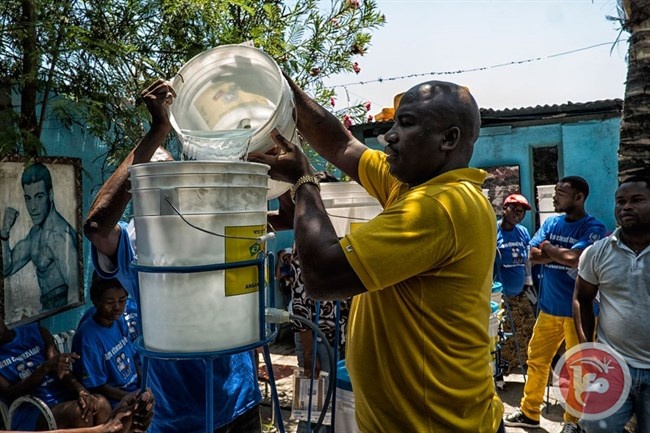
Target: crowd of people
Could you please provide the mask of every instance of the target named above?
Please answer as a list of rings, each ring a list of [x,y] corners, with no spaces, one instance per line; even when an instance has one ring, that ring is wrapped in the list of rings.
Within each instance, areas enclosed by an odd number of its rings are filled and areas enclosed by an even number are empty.
[[[317,153],[367,190],[384,207],[382,213],[339,239],[319,194],[323,173],[317,173],[299,146],[273,131],[274,151],[248,154],[248,160],[269,165],[271,178],[293,184],[271,225],[294,230],[295,247],[283,255],[277,276],[286,280],[292,314],[316,321],[347,366],[355,394],[356,422],[362,432],[505,432],[505,426],[537,428],[551,364],[560,347],[596,340],[622,353],[632,373],[633,386],[625,403],[616,412],[596,421],[580,420],[573,413],[565,412],[562,432],[620,432],[634,412],[641,433],[650,433],[650,337],[639,329],[650,306],[648,261],[650,238],[650,182],[646,176],[628,179],[617,188],[615,213],[619,227],[609,237],[603,224],[584,210],[590,185],[579,176],[562,177],[555,187],[554,206],[559,215],[546,220],[532,237],[520,223],[531,206],[523,195],[515,194],[505,198],[503,219],[499,220],[480,189],[487,173],[469,166],[481,122],[478,105],[467,88],[448,82],[428,81],[413,87],[402,96],[383,152],[366,147],[333,115],[287,78],[295,98],[297,129]],[[149,360],[148,391],[142,392],[140,361],[131,344],[138,330],[124,318],[128,300],[138,303],[138,272],[130,265],[136,257],[134,229],[122,217],[130,199],[128,172],[130,165],[172,159],[161,146],[172,129],[168,109],[176,94],[168,81],[158,80],[141,93],[152,117],[150,129],[100,189],[86,216],[83,233],[90,240],[94,272],[90,288],[92,307],[81,320],[70,353],[59,353],[49,332],[35,324],[15,328],[0,327],[0,395],[8,402],[23,394],[35,394],[48,404],[60,428],[75,432],[105,432],[204,433],[206,364],[201,360]],[[528,374],[520,407],[506,417],[489,364],[491,358],[488,331],[491,290],[494,280],[501,283],[510,308],[530,307],[523,295],[529,261],[539,269],[539,297],[530,341],[522,340]],[[212,364],[214,433],[259,433],[262,429],[259,407],[261,401],[254,353],[247,352],[216,358]],[[313,332],[294,322],[296,350],[305,371],[332,370],[328,357],[317,350],[313,359]],[[43,429],[44,419],[25,407],[20,431]],[[11,227],[3,227],[3,240]]]

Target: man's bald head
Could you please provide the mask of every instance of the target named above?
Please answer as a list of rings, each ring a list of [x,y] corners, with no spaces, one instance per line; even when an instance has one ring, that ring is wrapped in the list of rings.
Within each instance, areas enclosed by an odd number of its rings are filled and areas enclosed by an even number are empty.
[[[440,81],[428,81],[413,87],[404,94],[395,113],[395,124],[385,135],[387,159],[392,174],[401,181],[411,185],[416,185],[424,182],[447,171],[467,167],[472,156],[474,144],[478,137],[480,128],[480,113],[476,102],[467,88],[452,83]]]
[[[457,126],[462,132],[460,139],[463,144],[473,145],[479,135],[481,121],[479,107],[468,88],[449,82],[432,80],[417,85],[408,90],[402,98],[400,104],[419,101],[425,102],[433,111],[433,115],[444,124],[451,126]]]

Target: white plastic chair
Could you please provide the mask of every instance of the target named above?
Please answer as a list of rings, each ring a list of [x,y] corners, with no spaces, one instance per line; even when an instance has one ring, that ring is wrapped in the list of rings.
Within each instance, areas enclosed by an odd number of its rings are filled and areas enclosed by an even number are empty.
[[[11,424],[13,415],[17,409],[21,406],[25,404],[30,404],[38,408],[43,415],[46,421],[49,430],[55,430],[57,427],[56,421],[49,407],[40,399],[33,396],[27,395],[18,398],[13,402],[9,408],[8,413],[8,422],[10,426]]]
[[[7,430],[9,430],[9,417],[8,413],[9,409],[7,405],[4,402],[0,401],[0,421],[2,424],[1,426],[0,424],[0,428]]]

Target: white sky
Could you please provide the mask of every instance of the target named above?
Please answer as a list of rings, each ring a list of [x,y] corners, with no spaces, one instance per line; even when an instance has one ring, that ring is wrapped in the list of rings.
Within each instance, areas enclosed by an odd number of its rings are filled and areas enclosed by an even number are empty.
[[[433,79],[455,82],[469,87],[481,107],[499,109],[623,98],[626,71],[627,33],[622,34],[618,45],[609,44],[565,55],[548,58],[554,55],[617,40],[618,23],[605,19],[607,15],[617,15],[614,0],[378,0],[379,9],[386,15],[387,23],[373,32],[372,45],[364,56],[356,58],[362,70],[357,76],[353,73],[329,78],[325,83],[329,86],[345,84],[351,104],[368,101],[372,102],[371,115],[379,112],[382,107],[392,106],[393,96],[408,89],[417,83]],[[540,61],[449,75],[429,75],[429,72],[454,71],[486,67],[541,57]],[[348,104],[345,88],[338,87],[337,109]],[[401,77],[411,74],[428,74],[419,77],[389,81],[388,78]],[[384,83],[349,84],[376,80],[381,77]]]

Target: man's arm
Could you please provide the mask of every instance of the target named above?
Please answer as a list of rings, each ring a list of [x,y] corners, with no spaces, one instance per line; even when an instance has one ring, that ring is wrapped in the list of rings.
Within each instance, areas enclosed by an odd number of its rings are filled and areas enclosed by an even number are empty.
[[[292,81],[290,77],[285,76],[294,94],[297,117],[297,128],[310,145],[317,153],[359,183],[358,165],[361,155],[368,148],[353,137],[338,118],[316,102]]]
[[[45,365],[50,365],[50,371],[71,391],[77,396],[77,400],[80,408],[82,418],[87,421],[91,413],[96,414],[99,408],[99,403],[96,397],[91,394],[73,375],[71,369],[71,363],[79,359],[79,355],[75,353],[60,353],[50,332],[46,329],[41,327],[40,332],[45,344],[45,355],[47,360]]]
[[[539,264],[545,264],[553,262],[553,260],[539,248],[531,245],[530,254],[530,259],[531,263],[536,265]]]
[[[543,241],[539,246],[540,251],[546,255],[551,261],[574,268],[578,266],[579,259],[583,249],[570,249],[556,246],[547,241]]]
[[[130,393],[106,383],[97,387],[89,388],[89,391],[94,394],[98,394],[102,395],[108,399],[118,401]]]
[[[169,118],[168,107],[171,102],[171,97],[176,95],[169,82],[158,80],[141,93],[143,98],[152,116],[151,128],[101,188],[91,206],[84,224],[84,233],[99,252],[109,257],[113,257],[117,250],[119,243],[120,229],[117,224],[131,198],[128,168],[134,164],[149,162],[172,128]]]
[[[4,214],[2,220],[2,225],[0,228],[0,241],[2,250],[3,262],[3,276],[5,278],[14,274],[24,267],[30,261],[31,237],[31,229],[26,237],[15,244],[13,250],[10,246],[9,240],[10,236],[10,232],[18,217],[19,213],[17,210],[11,207],[5,207]]]
[[[298,188],[295,195],[294,228],[296,247],[302,268],[302,274],[306,291],[309,297],[316,300],[330,300],[341,299],[365,292],[365,288],[345,257],[335,230],[327,214],[322,201],[319,188],[314,183],[305,183]],[[302,177],[309,175],[313,176],[315,172],[304,153],[299,150],[296,145],[287,141],[277,130],[273,130],[272,137],[279,151],[274,154],[251,153],[248,157],[250,161],[265,163],[271,165],[270,176],[294,184]]]
[[[359,278],[350,265],[341,246],[337,235],[324,207],[319,190],[314,184],[306,184],[299,188],[296,195],[296,205],[294,221],[295,238],[296,246],[302,267],[302,274],[307,294],[313,299],[320,300],[337,300],[363,293],[367,291]]]
[[[595,327],[595,317],[593,309],[593,302],[598,292],[598,286],[585,281],[582,277],[578,276],[576,282],[573,298],[573,315],[577,333],[580,343],[589,342],[594,341]]]

